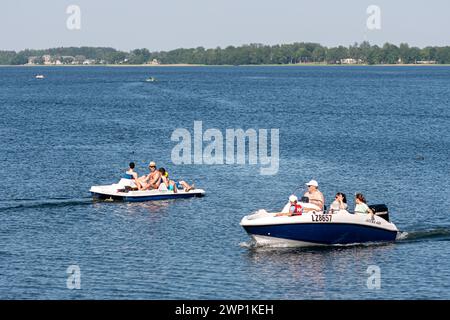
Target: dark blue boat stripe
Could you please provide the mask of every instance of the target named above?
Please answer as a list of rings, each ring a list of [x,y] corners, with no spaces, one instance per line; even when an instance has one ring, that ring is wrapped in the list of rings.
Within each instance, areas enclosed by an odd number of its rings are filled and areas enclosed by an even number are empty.
[[[204,195],[200,193],[192,193],[172,195],[155,195],[143,197],[144,196],[134,196],[136,197],[128,196],[123,196],[99,194],[100,193],[91,192],[93,197],[95,197],[101,199],[108,199],[112,198],[113,200],[133,202],[153,201],[160,200],[166,200],[182,198],[200,197]]]
[[[244,229],[250,234],[300,241],[322,244],[341,244],[386,241],[394,241],[398,232],[373,227],[347,223],[305,223],[303,224],[292,224],[261,226],[244,226]]]
[[[316,222],[318,223],[310,222],[304,222],[300,223],[295,223],[285,224],[287,223],[281,224],[283,223],[277,224],[272,224],[269,226],[273,226],[292,225],[300,225],[298,224],[305,225],[309,225],[328,224],[332,224],[334,225],[339,224],[350,225],[354,225],[362,227],[372,228],[379,229],[386,231],[396,232],[398,231],[393,231],[382,228],[378,226],[373,225],[364,225],[356,223],[346,222],[330,222],[332,223],[326,222]],[[248,226],[251,227],[261,227],[263,226],[254,225],[252,226]]]

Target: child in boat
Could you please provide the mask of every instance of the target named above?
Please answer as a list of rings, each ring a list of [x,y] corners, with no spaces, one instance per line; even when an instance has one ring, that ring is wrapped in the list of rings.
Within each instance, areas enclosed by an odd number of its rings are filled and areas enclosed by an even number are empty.
[[[285,205],[285,206],[282,211],[282,212],[276,214],[275,216],[288,216],[301,215],[303,211],[302,205],[298,204],[298,200],[297,196],[293,195],[292,194],[289,198],[289,203]]]
[[[174,180],[169,179],[169,175],[165,168],[159,168],[161,175],[163,183],[164,183],[169,191],[173,191],[174,193],[178,193],[178,189],[184,189],[184,191],[188,192],[191,190],[195,189],[195,185],[194,184],[190,185],[184,181],[175,182]]]

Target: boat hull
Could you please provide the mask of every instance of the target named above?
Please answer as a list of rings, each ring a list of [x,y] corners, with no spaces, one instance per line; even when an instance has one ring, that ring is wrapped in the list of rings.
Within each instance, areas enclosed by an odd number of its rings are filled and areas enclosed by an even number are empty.
[[[263,226],[244,226],[245,231],[254,238],[258,243],[269,242],[267,238],[274,238],[274,242],[281,242],[285,240],[294,244],[294,240],[299,246],[322,245],[348,244],[387,241],[395,241],[397,235],[397,231],[386,230],[380,228],[354,224],[338,223],[321,224],[309,223],[302,223],[298,224],[275,225]]]
[[[343,213],[332,214],[312,213],[307,213],[300,216],[276,216],[270,213],[258,213],[253,215],[244,217],[241,222],[241,225],[250,236],[259,244],[282,244],[290,246],[310,246],[343,245],[378,242],[391,242],[396,240],[398,232],[397,228],[394,224],[389,222],[378,216],[374,216],[373,219],[368,215]]]
[[[205,195],[205,191],[202,189],[195,189],[188,192],[183,191],[179,190],[176,194],[172,191],[162,191],[158,190],[144,191],[137,191],[121,192],[117,191],[117,188],[112,188],[109,186],[99,186],[95,187],[92,187],[90,191],[94,199],[108,201],[140,202],[149,201],[167,200],[184,198],[201,197]]]

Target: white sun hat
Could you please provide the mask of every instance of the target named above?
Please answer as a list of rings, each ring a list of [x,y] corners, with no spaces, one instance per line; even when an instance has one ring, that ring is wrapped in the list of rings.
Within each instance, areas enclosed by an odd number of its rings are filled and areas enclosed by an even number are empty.
[[[297,196],[293,195],[292,194],[289,198],[289,199],[290,202],[294,202],[298,201],[298,200]]]
[[[305,185],[309,186],[313,186],[318,187],[318,182],[315,180],[311,180]]]

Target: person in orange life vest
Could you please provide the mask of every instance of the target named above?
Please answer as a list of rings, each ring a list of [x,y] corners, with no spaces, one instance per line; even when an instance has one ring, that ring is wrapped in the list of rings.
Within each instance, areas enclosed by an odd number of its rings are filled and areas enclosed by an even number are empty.
[[[285,206],[282,211],[282,212],[276,214],[275,216],[288,216],[301,215],[303,210],[302,206],[298,203],[298,199],[295,195],[291,195],[289,198],[289,203],[285,205]]]

